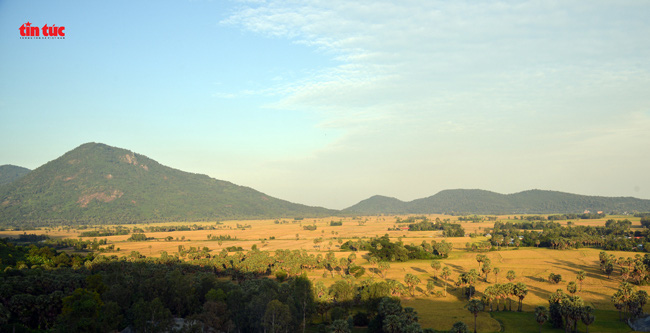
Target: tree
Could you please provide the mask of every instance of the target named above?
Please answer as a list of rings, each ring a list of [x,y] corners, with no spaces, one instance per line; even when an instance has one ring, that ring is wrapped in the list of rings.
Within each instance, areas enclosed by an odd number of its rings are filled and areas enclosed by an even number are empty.
[[[408,272],[405,276],[404,280],[407,285],[410,292],[413,297],[415,296],[415,286],[419,284],[421,281],[418,277],[413,274],[409,273]]]
[[[379,262],[378,263],[378,268],[380,271],[383,279],[385,276],[385,274],[390,267],[390,263],[386,261],[381,261]]]
[[[498,283],[498,275],[500,272],[501,271],[499,267],[494,267],[493,270],[493,272],[495,276],[495,283]]]
[[[493,312],[492,301],[497,298],[498,294],[498,292],[495,286],[493,285],[487,287],[484,291],[485,303],[489,304],[490,310],[488,311]]]
[[[444,295],[446,298],[447,294],[447,282],[446,280],[451,276],[451,272],[449,268],[446,265],[442,270],[441,277],[445,280],[444,283]]]
[[[577,272],[577,274],[576,278],[579,282],[580,286],[580,291],[582,291],[583,282],[586,278],[586,274],[585,271],[581,270]]]
[[[557,289],[555,293],[554,293],[549,296],[549,320],[554,328],[560,328],[564,327],[563,322],[563,318],[560,310],[561,308],[561,304],[567,296],[562,289]]]
[[[227,331],[233,326],[232,321],[229,319],[231,315],[226,304],[222,301],[218,301],[214,299],[205,302],[203,306],[203,312],[198,315],[197,318],[204,326],[207,330],[211,329],[217,331]]]
[[[528,292],[528,290],[526,285],[520,282],[518,282],[514,287],[514,295],[518,297],[519,298],[518,311],[518,312],[522,312],[523,303],[523,299],[524,299]]]
[[[511,282],[516,278],[516,274],[514,270],[509,270],[507,273],[506,278]]]
[[[314,294],[312,290],[312,283],[304,274],[291,280],[290,283],[293,291],[292,296],[288,301],[293,300],[293,304],[289,304],[296,311],[295,316],[302,319],[302,324],[301,324],[303,333],[305,332],[307,322],[306,319],[310,317],[315,311],[315,305]]]
[[[612,272],[613,272],[614,268],[612,261],[608,260],[605,265],[605,269],[604,269],[606,274],[609,280]]]
[[[550,273],[549,276],[549,282],[557,284],[561,282],[562,280],[562,276],[559,274]]]
[[[263,321],[262,325],[265,327],[267,332],[271,333],[286,332],[290,326],[291,320],[291,315],[290,311],[289,306],[276,299],[269,302],[266,307],[266,311],[264,312]]]
[[[347,320],[339,319],[338,320],[334,320],[330,326],[329,327],[329,332],[334,333],[350,333],[351,331],[349,326]]]
[[[587,306],[582,309],[581,317],[582,321],[586,326],[586,333],[589,333],[589,325],[590,325],[595,321],[595,317],[593,313],[593,309],[591,306]]]
[[[146,332],[160,332],[169,330],[173,324],[171,310],[167,309],[159,298],[156,298],[150,302],[147,302],[141,299],[133,305],[134,319],[134,325],[136,330]]]
[[[511,305],[512,301],[510,297],[515,295],[514,294],[515,284],[514,284],[510,282],[509,283],[503,284],[501,286],[501,291],[504,297],[507,297],[508,301],[508,311],[512,311],[512,309]],[[505,309],[505,302],[504,304],[504,311]]]
[[[430,281],[427,282],[427,292],[430,294],[434,294],[435,286],[435,282],[430,280]]]
[[[347,302],[353,299],[355,294],[355,290],[354,286],[350,284],[343,280],[337,280],[329,289],[329,293],[336,302]]]
[[[536,321],[538,322],[539,326],[539,332],[541,333],[542,327],[542,326],[549,318],[549,314],[547,308],[543,306],[537,306],[535,309],[535,313]]]
[[[431,267],[434,271],[434,279],[437,279],[437,276],[438,272],[441,268],[441,263],[439,261],[435,261],[435,260],[430,263]]]
[[[477,254],[476,257],[476,261],[477,261],[479,266],[478,268],[480,269],[482,261],[483,262],[486,258],[487,260],[487,256],[482,254]]]
[[[572,295],[574,295],[577,291],[577,285],[574,281],[570,281],[567,285],[567,291]]]
[[[484,305],[482,301],[475,299],[471,299],[473,300],[470,300],[466,307],[474,316],[474,333],[478,332],[477,331],[477,319],[478,313],[484,309]]]
[[[11,315],[11,314],[7,308],[1,303],[0,304],[0,325],[3,325],[9,322]]]
[[[463,322],[457,322],[455,323],[454,323],[450,331],[448,332],[453,333],[468,333],[468,329],[467,325]]]
[[[485,282],[488,282],[488,274],[492,271],[492,267],[489,259],[486,258],[484,261],[483,266],[481,269],[482,271],[485,275]]]
[[[78,288],[69,296],[62,298],[63,306],[61,314],[59,318],[58,326],[66,332],[92,332],[99,331],[99,320],[100,310],[103,304],[98,293],[84,289]]]

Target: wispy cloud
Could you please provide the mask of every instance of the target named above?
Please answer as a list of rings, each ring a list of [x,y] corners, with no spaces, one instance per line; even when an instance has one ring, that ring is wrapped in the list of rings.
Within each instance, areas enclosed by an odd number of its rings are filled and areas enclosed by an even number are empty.
[[[269,107],[317,113],[323,126],[336,127],[347,132],[335,147],[362,153],[347,158],[362,160],[380,152],[418,159],[424,166],[442,155],[457,158],[456,151],[479,160],[493,158],[516,161],[520,156],[549,155],[558,151],[581,158],[580,166],[593,161],[580,151],[597,146],[612,157],[619,156],[619,145],[638,146],[633,140],[647,139],[648,123],[637,118],[650,108],[650,96],[644,91],[650,84],[649,4],[642,1],[617,1],[563,2],[548,0],[518,1],[385,1],[360,2],[313,0],[309,1],[274,1],[245,5],[222,22],[272,38],[281,38],[312,47],[336,60],[338,65],[275,87],[276,100]],[[614,127],[606,129],[613,119],[632,119]],[[335,159],[336,150],[325,150],[322,158]],[[539,166],[521,165],[530,173],[538,172]],[[650,166],[650,157],[641,157],[640,163]],[[572,136],[576,128],[585,129],[579,137]],[[495,170],[489,177],[507,176]],[[436,183],[436,176],[426,176],[429,182]],[[627,125],[636,135],[628,138]],[[425,171],[414,166],[413,173]]]

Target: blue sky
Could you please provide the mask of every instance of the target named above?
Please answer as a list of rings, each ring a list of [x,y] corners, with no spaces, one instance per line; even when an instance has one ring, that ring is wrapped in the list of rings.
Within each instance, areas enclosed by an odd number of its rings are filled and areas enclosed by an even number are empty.
[[[172,167],[252,187],[275,197],[306,204],[341,209],[377,193],[406,200],[432,195],[443,189],[479,188],[507,194],[535,188],[591,195],[650,197],[650,1],[313,1],[0,1],[0,162],[35,168],[88,141],[100,142],[136,151]],[[66,27],[66,40],[20,40],[18,27],[29,21],[38,26],[55,24]]]

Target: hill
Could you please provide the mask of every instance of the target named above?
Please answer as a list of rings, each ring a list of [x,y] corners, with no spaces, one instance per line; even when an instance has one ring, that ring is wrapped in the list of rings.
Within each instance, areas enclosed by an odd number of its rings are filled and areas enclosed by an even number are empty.
[[[2,165],[0,168],[0,185],[7,184],[19,179],[31,171],[29,169],[17,166],[11,165]]]
[[[607,213],[618,212],[650,211],[650,200],[645,200],[629,197],[613,197],[587,196],[554,191],[530,190],[512,194],[503,194],[482,190],[455,189],[442,191],[430,197],[418,199],[408,202],[403,202],[393,198],[391,205],[385,205],[386,197],[374,196],[359,203],[343,210],[344,214],[363,214],[367,215],[382,214],[428,214],[443,213],[466,214],[531,214],[554,213],[581,213],[588,209],[593,212],[602,211]]]
[[[408,213],[407,203],[398,199],[379,195],[375,195],[367,199],[363,200],[357,204],[342,211],[356,213],[367,215],[382,214],[404,214]]]
[[[0,220],[3,224],[17,226],[28,224],[33,226],[64,222],[73,224],[82,223],[130,223],[148,221],[191,221],[225,219],[264,218],[331,215],[336,212],[323,208],[306,206],[274,198],[253,189],[203,175],[188,173],[165,166],[145,156],[123,149],[96,143],[87,143],[36,169],[16,181],[0,186]]]

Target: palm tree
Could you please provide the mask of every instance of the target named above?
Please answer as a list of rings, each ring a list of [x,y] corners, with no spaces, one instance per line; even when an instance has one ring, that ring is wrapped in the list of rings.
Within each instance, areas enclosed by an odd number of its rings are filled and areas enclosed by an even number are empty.
[[[480,270],[481,264],[481,263],[488,257],[482,254],[477,254],[476,257],[476,261],[478,262],[479,268]]]
[[[489,286],[485,288],[484,294],[485,300],[488,305],[489,303],[490,310],[488,311],[492,312],[493,310],[492,301],[495,299],[496,295],[496,291],[494,287],[495,286]]]
[[[481,270],[485,275],[485,282],[488,282],[488,274],[492,271],[492,267],[489,259],[486,258],[484,261],[483,266]]]
[[[431,268],[434,269],[434,279],[438,280],[437,279],[437,273],[441,268],[441,263],[439,261],[435,261],[435,260],[431,262]]]
[[[514,295],[514,286],[516,286],[512,283],[501,284],[502,297],[507,298],[508,300],[508,311],[512,311],[511,305],[511,301],[512,301],[510,297]],[[504,302],[504,312],[505,310],[505,300]]]
[[[567,291],[572,295],[574,295],[577,291],[577,285],[574,281],[570,281],[567,285]]]
[[[516,274],[514,270],[509,270],[507,273],[506,278],[511,282],[516,278]]]
[[[469,301],[469,302],[466,306],[466,307],[474,316],[474,333],[478,332],[477,331],[477,319],[478,313],[484,309],[484,305],[482,301],[475,299],[473,299]]]
[[[493,270],[493,272],[495,276],[495,283],[498,283],[498,275],[500,272],[500,268],[498,267],[494,267]]]
[[[576,280],[577,279],[579,281],[580,285],[580,291],[582,291],[583,280],[584,281],[586,277],[586,275],[585,271],[581,270],[577,272]]]
[[[429,294],[433,294],[435,289],[435,282],[430,280],[430,281],[427,282],[427,290]]]
[[[518,312],[522,312],[523,303],[523,299],[524,299],[528,292],[527,287],[526,285],[520,282],[515,285],[513,292],[513,294],[519,298],[518,311]]]
[[[449,268],[446,265],[442,270],[441,277],[445,280],[444,283],[444,287],[445,287],[444,292],[445,298],[447,295],[447,284],[446,280],[450,277],[451,273]]]
[[[415,286],[419,284],[421,281],[418,277],[408,272],[405,276],[405,281],[412,296],[414,297],[415,295],[414,290],[415,292]]]
[[[582,321],[586,326],[586,333],[589,333],[589,325],[590,325],[595,321],[595,317],[593,314],[593,309],[591,306],[587,306],[582,309],[582,313],[581,317]]]
[[[542,306],[538,306],[535,308],[535,312],[536,320],[539,325],[539,332],[541,333],[542,326],[549,318],[549,313],[546,307]]]

